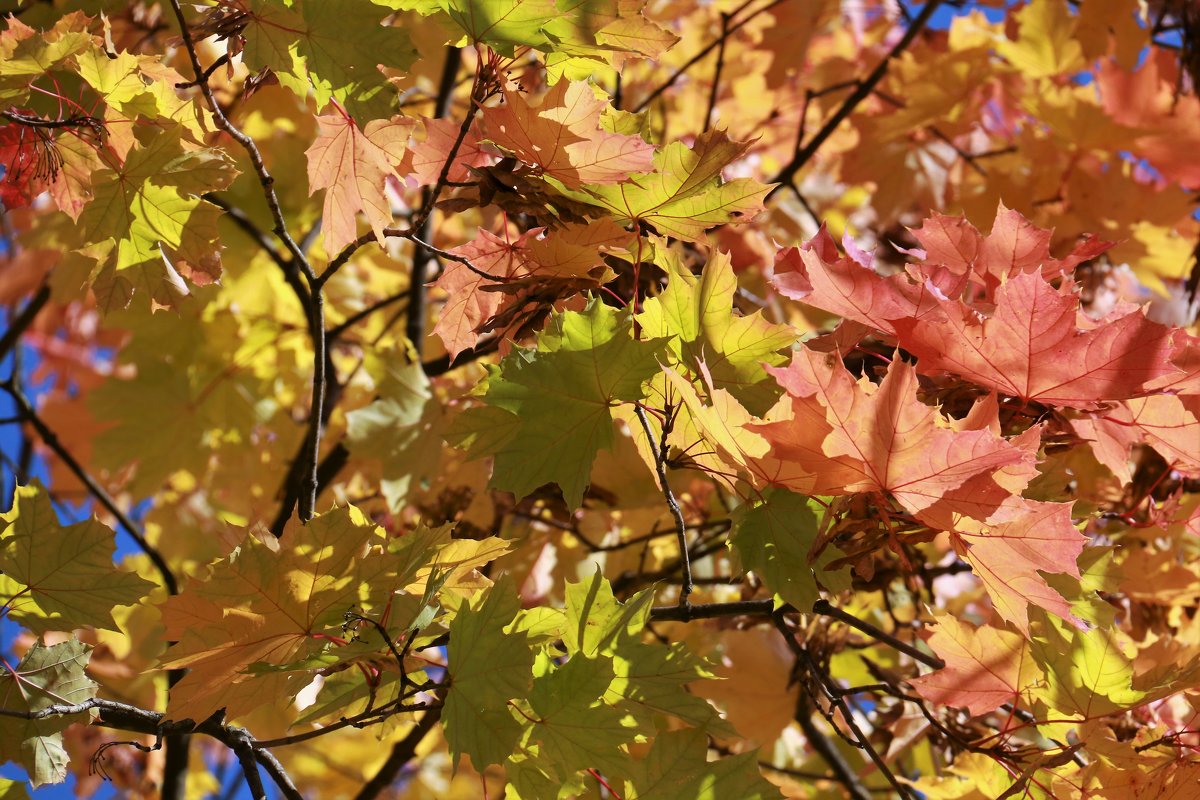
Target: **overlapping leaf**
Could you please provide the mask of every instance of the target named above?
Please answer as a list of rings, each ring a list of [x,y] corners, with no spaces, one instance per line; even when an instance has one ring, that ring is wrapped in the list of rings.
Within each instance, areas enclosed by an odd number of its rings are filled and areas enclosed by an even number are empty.
[[[36,484],[16,489],[12,510],[0,516],[0,596],[10,618],[38,633],[68,630],[90,625],[111,630],[119,630],[112,614],[114,607],[138,604],[155,586],[134,573],[115,567],[113,557],[116,547],[113,531],[94,519],[66,526],[61,525],[44,488]]]
[[[558,483],[569,506],[579,507],[597,450],[612,445],[612,405],[639,400],[643,395],[642,384],[659,369],[655,357],[663,343],[633,340],[630,317],[593,299],[584,312],[568,312],[555,316],[538,340],[537,351],[515,351],[489,381],[485,407],[466,412],[457,422],[451,434],[459,445],[467,447],[472,457],[494,455],[492,485],[523,497],[545,483]]]

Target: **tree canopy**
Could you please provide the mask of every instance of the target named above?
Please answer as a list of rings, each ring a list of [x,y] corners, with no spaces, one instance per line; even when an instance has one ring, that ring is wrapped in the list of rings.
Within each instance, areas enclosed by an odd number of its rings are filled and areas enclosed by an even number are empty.
[[[127,797],[764,799],[769,798],[1192,798],[1200,781],[1200,221],[1200,14],[1184,0],[1037,0],[981,3],[788,0],[16,0],[0,30],[0,304],[0,457],[6,477],[0,522],[0,760],[0,797],[15,800],[68,781],[86,798],[110,781]]]

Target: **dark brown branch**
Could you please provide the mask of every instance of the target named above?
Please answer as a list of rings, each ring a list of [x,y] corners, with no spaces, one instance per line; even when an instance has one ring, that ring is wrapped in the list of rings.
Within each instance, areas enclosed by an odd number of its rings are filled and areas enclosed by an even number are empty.
[[[28,329],[49,299],[51,293],[48,284],[43,284],[15,318],[11,320],[8,327],[0,338],[0,361],[2,361],[16,345],[21,335]]]
[[[680,506],[668,481],[667,462],[669,452],[668,437],[675,417],[669,410],[657,444],[645,410],[639,403],[634,410],[649,441],[655,449],[655,465],[661,491],[668,506],[675,524],[679,551],[679,563],[683,573],[678,603],[678,607],[686,612],[689,607],[689,598],[694,588],[691,569],[689,548],[687,540],[687,525]]]
[[[807,696],[802,692],[797,703],[795,718],[812,749],[828,764],[836,780],[844,786],[852,800],[871,800],[871,794],[868,788],[860,781],[852,768],[832,741],[818,728],[813,716],[816,712]]]
[[[202,196],[203,200],[223,210],[232,222],[259,246],[281,270],[287,283],[299,300],[307,318],[311,315],[311,297],[307,287],[297,271],[293,269],[286,255],[279,251],[264,232],[247,216],[243,210],[231,204],[220,196],[210,193]]]
[[[799,148],[792,159],[770,182],[782,185],[791,184],[797,172],[807,164],[833,132],[872,92],[885,75],[892,60],[905,51],[924,28],[944,0],[929,0],[900,39],[867,77],[862,80],[808,143]],[[771,194],[779,189],[776,185]]]
[[[769,616],[774,612],[774,600],[752,600],[692,605],[686,607],[674,606],[655,607],[651,609],[650,616],[651,621],[678,621],[687,622],[692,620],[744,615]]]
[[[718,99],[720,83],[724,63],[726,44],[728,37],[728,30],[730,19],[730,14],[721,12],[721,32],[712,82],[704,122],[703,130],[707,132],[710,128]]]
[[[230,62],[228,51],[212,63],[201,75],[191,81],[181,82],[176,83],[175,88],[180,89],[190,88],[207,82],[216,71],[222,66]]]
[[[254,139],[239,129],[225,114],[208,83],[179,0],[168,0],[177,21],[181,36],[196,79],[196,83],[212,114],[215,125],[236,141],[246,152],[260,184],[274,223],[273,231],[290,255],[285,274],[295,269],[305,276],[310,290],[308,319],[312,341],[314,369],[310,417],[303,482],[299,500],[299,515],[302,522],[307,522],[314,514],[317,481],[316,474],[319,457],[323,416],[322,412],[327,392],[325,335],[324,328],[324,304],[319,281],[304,252],[290,233],[274,185],[274,180]]]
[[[670,88],[686,73],[715,49],[721,46],[726,39],[761,14],[788,0],[774,0],[725,29],[720,38],[711,42],[699,51],[678,68],[664,83],[660,85],[649,94],[633,109],[633,113],[641,112],[663,93]],[[752,4],[755,0],[747,0],[727,15],[731,19],[738,16]]]
[[[886,632],[874,625],[850,614],[832,605],[824,599],[819,599],[814,604],[812,612],[837,619],[876,640],[886,644],[900,652],[904,653],[919,662],[934,669],[941,669],[945,667],[945,662],[935,656],[930,655]]]
[[[96,501],[109,512],[149,559],[159,573],[163,584],[171,595],[178,594],[178,583],[171,569],[157,549],[148,542],[139,528],[60,441],[56,434],[40,417],[24,394],[13,381],[0,382],[0,386],[12,397],[20,414],[36,431],[45,444],[49,447],[85,487]]]
[[[263,765],[287,800],[302,800],[302,796],[275,757],[263,750],[264,744],[256,741],[249,731],[239,727],[224,724],[219,715],[215,715],[198,724],[191,720],[167,720],[163,714],[112,700],[93,698],[77,704],[58,704],[34,711],[0,708],[0,716],[30,720],[82,714],[95,710],[99,712],[99,718],[93,723],[114,729],[166,737],[190,733],[207,735],[228,747],[239,757],[247,781],[257,797],[266,797],[257,768],[250,769],[257,762]]]
[[[414,725],[405,738],[395,744],[388,758],[376,773],[362,788],[356,796],[354,800],[372,800],[392,784],[403,769],[415,756],[417,747],[439,721],[441,714],[441,707],[426,712]]]

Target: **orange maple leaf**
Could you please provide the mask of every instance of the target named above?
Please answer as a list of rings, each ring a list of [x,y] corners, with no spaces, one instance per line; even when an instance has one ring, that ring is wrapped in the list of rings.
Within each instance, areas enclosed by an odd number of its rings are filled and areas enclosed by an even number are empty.
[[[945,667],[932,673],[908,680],[919,695],[934,703],[967,709],[972,716],[979,716],[1017,700],[1021,693],[1039,674],[1029,652],[1028,641],[1020,635],[987,624],[976,628],[948,614],[939,614],[934,629],[921,632],[923,638],[945,663]]]
[[[379,242],[383,241],[383,231],[392,221],[391,207],[385,195],[385,183],[388,176],[394,175],[412,126],[412,121],[398,116],[388,120],[373,120],[361,131],[349,115],[336,111],[317,118],[320,133],[307,151],[310,193],[325,188],[323,225],[326,252],[332,255],[357,238],[356,213],[362,210]]]
[[[896,358],[879,385],[853,378],[839,360],[806,349],[797,352],[789,367],[769,370],[791,397],[791,419],[746,427],[763,435],[772,446],[771,457],[803,467],[809,478],[789,481],[788,488],[812,494],[888,493],[909,511],[918,514],[970,479],[1026,460],[1027,454],[989,429],[953,430],[938,411],[918,400],[915,368]]]
[[[948,371],[983,386],[1029,401],[1088,409],[1100,403],[1127,399],[1149,391],[1148,384],[1176,372],[1170,360],[1172,330],[1149,320],[1138,310],[1099,321],[1081,318],[1078,299],[1069,280],[1056,290],[1038,273],[1021,273],[997,289],[994,313],[986,317],[960,300],[939,300],[944,316],[893,320],[902,347],[917,356],[921,373]]]
[[[521,94],[505,91],[505,105],[483,109],[483,127],[488,138],[526,163],[576,189],[587,183],[617,183],[626,180],[631,174],[649,172],[653,167],[653,147],[638,137],[606,132],[600,128],[601,112],[608,103],[597,98],[588,84],[562,79],[548,92],[538,106],[531,105]]]

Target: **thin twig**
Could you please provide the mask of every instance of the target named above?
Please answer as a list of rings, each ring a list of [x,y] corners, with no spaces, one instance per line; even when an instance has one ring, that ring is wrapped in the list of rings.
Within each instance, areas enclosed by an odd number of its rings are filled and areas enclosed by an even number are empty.
[[[730,18],[730,14],[721,12],[721,32],[714,71],[714,74],[704,121],[703,129],[706,133],[711,126],[718,99],[720,83],[724,62],[726,43],[728,36],[728,30]]]
[[[770,191],[772,195],[780,186],[790,184],[799,170],[807,163],[835,130],[872,92],[885,75],[892,60],[905,51],[924,28],[943,0],[929,0],[900,39],[867,77],[863,79],[808,143],[799,148],[792,159],[770,182],[778,185]]]
[[[689,607],[689,597],[694,589],[687,538],[687,525],[681,508],[669,483],[667,474],[668,436],[674,416],[668,412],[667,419],[662,428],[661,436],[655,448],[655,464],[661,490],[674,520],[680,554],[680,563],[683,573],[678,603],[678,607],[686,613]],[[655,438],[647,415],[644,408],[639,403],[634,409],[649,442],[653,445]]]
[[[2,361],[16,345],[21,335],[28,329],[49,299],[51,293],[48,284],[43,284],[28,302],[18,315],[12,320],[8,328],[0,338],[0,361]]]
[[[725,30],[720,38],[711,42],[695,54],[682,65],[664,82],[643,99],[632,111],[637,114],[642,111],[667,90],[694,66],[701,61],[710,53],[722,44],[724,40],[739,30],[755,18],[787,0],[774,0],[765,6],[756,10]],[[731,20],[749,7],[756,0],[747,0],[728,14]]]
[[[945,662],[935,656],[930,655],[886,632],[874,625],[850,614],[832,605],[824,599],[818,599],[814,604],[813,609],[814,613],[834,618],[899,651],[908,655],[919,662],[934,669],[941,669],[945,667]]]
[[[405,766],[415,757],[417,747],[439,721],[442,709],[438,707],[424,713],[404,738],[395,744],[388,758],[375,774],[361,789],[354,800],[373,800],[384,790],[393,783]]]
[[[21,416],[35,429],[45,444],[50,448],[85,487],[98,503],[106,509],[149,558],[159,573],[163,584],[171,595],[178,594],[178,583],[171,569],[157,549],[148,542],[139,528],[87,471],[62,443],[56,434],[40,417],[24,394],[12,380],[0,382],[1,386],[13,399]]]

